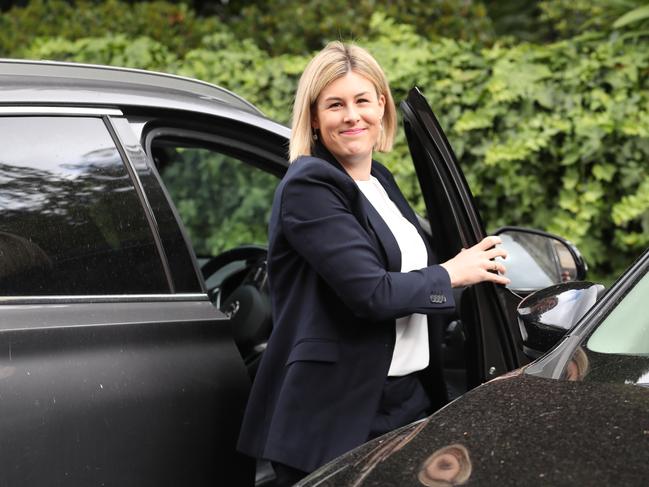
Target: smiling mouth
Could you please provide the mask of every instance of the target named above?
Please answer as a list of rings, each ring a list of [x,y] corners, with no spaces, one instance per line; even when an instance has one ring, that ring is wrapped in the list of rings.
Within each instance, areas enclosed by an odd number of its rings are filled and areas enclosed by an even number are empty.
[[[349,129],[341,132],[342,135],[356,135],[364,132],[367,129],[361,128],[357,128],[353,129]]]

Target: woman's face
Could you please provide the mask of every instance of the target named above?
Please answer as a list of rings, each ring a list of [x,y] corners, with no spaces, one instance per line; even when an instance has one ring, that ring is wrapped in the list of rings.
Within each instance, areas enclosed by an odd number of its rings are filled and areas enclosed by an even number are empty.
[[[313,128],[318,129],[320,140],[344,167],[354,176],[353,169],[365,165],[368,172],[371,162],[372,151],[378,140],[381,129],[381,121],[384,111],[385,99],[383,95],[378,96],[374,86],[366,77],[351,71],[344,76],[333,81],[322,90],[316,102],[316,107],[312,124]]]

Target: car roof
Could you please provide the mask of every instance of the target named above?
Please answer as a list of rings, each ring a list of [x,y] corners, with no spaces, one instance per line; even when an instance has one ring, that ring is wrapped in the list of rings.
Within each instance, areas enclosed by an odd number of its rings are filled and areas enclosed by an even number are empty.
[[[199,80],[168,74],[129,68],[50,61],[0,59],[0,105],[26,105],[47,106],[66,105],[116,108],[127,107],[142,107],[185,110],[236,119],[259,126],[288,137],[289,132],[286,127],[269,119],[255,106],[239,96],[223,88]]]

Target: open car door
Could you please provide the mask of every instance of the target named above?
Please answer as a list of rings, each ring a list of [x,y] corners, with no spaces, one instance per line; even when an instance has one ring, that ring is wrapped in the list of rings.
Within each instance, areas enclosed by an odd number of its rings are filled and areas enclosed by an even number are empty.
[[[473,246],[486,236],[485,230],[471,193],[452,149],[436,118],[423,95],[417,88],[413,88],[401,105],[404,119],[404,128],[425,202],[432,235],[432,245],[440,263],[450,259],[462,249]],[[529,361],[522,352],[520,333],[513,317],[519,298],[507,288],[490,283],[483,283],[464,289],[457,310],[460,319],[453,324],[454,329],[446,332],[456,334],[449,340],[462,348],[466,383],[468,389]]]

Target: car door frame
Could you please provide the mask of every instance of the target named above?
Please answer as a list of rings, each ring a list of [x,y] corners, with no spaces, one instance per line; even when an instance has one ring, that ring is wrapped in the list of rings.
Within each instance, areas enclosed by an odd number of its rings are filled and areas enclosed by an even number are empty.
[[[415,86],[401,104],[406,135],[426,206],[431,228],[433,247],[441,261],[447,260],[464,248],[475,245],[486,236],[484,226],[463,173],[451,146],[438,121],[422,93]],[[510,321],[519,298],[505,287],[485,282],[463,290],[459,311],[467,334],[466,351],[468,389],[528,362],[522,351],[520,333]]]

